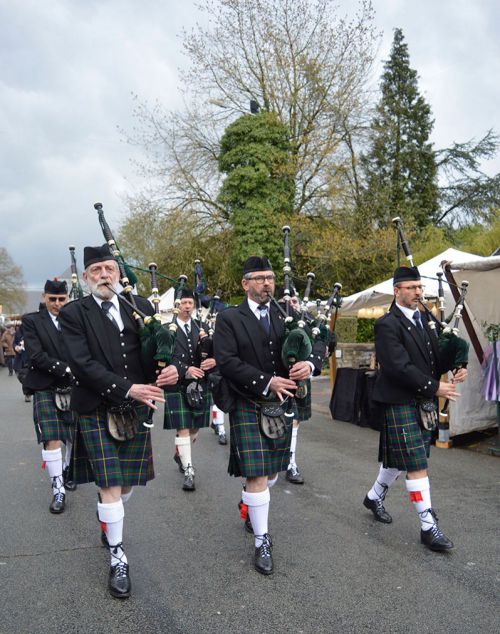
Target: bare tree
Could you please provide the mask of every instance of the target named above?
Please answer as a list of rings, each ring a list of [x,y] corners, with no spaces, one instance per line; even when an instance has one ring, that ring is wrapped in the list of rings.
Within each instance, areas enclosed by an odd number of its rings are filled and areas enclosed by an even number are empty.
[[[15,265],[6,248],[0,247],[0,305],[2,305],[4,312],[14,312],[23,310],[26,302],[26,294],[23,289],[24,285],[24,280],[21,268]]]
[[[357,132],[367,99],[366,88],[378,38],[373,25],[373,10],[370,0],[361,0],[354,18],[350,20],[340,15],[333,0],[203,0],[200,9],[209,17],[207,26],[197,26],[192,32],[183,34],[184,49],[190,61],[190,67],[182,76],[185,106],[182,112],[167,112],[158,103],[153,108],[137,99],[135,112],[139,125],[128,141],[144,146],[148,159],[140,167],[143,175],[151,177],[151,188],[143,194],[165,211],[176,208],[196,213],[209,227],[219,228],[227,224],[227,212],[216,200],[221,178],[217,170],[219,140],[225,127],[238,116],[248,111],[251,99],[263,110],[274,111],[289,128],[296,189],[294,212],[311,214],[320,206],[335,206],[335,194],[348,185],[352,157],[349,145]]]

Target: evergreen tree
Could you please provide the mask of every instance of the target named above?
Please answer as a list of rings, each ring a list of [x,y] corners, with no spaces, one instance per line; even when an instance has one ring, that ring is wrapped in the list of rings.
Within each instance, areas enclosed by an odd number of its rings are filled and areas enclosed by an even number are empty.
[[[438,215],[438,194],[435,153],[429,139],[433,126],[430,107],[419,93],[416,71],[410,67],[408,48],[401,29],[396,29],[390,56],[386,62],[381,84],[382,96],[376,108],[376,114],[371,124],[369,152],[361,158],[365,181],[360,210],[362,220],[374,220],[380,226],[386,226],[394,216],[400,216],[413,223],[419,229],[434,221]]]
[[[225,207],[228,219],[233,231],[232,251],[230,255],[234,271],[240,273],[242,262],[250,255],[266,255],[276,267],[282,256],[281,227],[293,211],[295,189],[292,168],[293,162],[288,128],[280,122],[276,114],[271,112],[262,112],[254,115],[244,115],[228,126],[221,140],[221,149],[219,157],[219,170],[226,175],[218,197],[218,202]]]

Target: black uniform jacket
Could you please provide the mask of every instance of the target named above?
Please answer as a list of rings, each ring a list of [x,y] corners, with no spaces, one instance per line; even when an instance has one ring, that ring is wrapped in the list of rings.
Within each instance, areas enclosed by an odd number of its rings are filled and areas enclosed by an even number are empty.
[[[61,332],[57,330],[47,309],[43,308],[38,312],[24,314],[22,324],[25,348],[28,355],[28,371],[22,385],[29,390],[37,391],[49,389],[52,387],[62,385],[65,377],[70,378],[66,371],[68,363]]]
[[[271,337],[267,335],[245,299],[239,306],[229,308],[218,314],[214,336],[214,346],[216,362],[222,376],[234,383],[238,388],[256,397],[261,396],[273,376],[289,377],[289,371],[283,365],[281,358],[281,343],[285,331],[284,318],[274,305],[270,304]],[[325,351],[325,344],[319,341],[314,344],[312,353],[309,360],[313,363],[315,375],[320,374]]]
[[[426,341],[419,332],[416,325],[405,316],[395,303],[388,313],[375,322],[375,340],[376,354],[380,367],[375,384],[373,396],[375,401],[390,404],[404,404],[418,398],[433,398],[439,386],[439,377],[441,373],[438,354],[437,341],[435,334],[430,331],[425,319],[421,320],[427,334]]]
[[[185,375],[190,366],[199,366],[201,362],[200,339],[200,328],[208,334],[208,325],[203,322],[200,323],[191,318],[191,333],[190,331],[191,346],[189,346],[188,338],[184,329],[184,322],[175,319],[175,322],[178,326],[172,359],[171,363],[178,368],[179,378],[177,384],[170,386],[164,386],[164,391],[178,391],[180,386],[188,383],[191,379],[186,379]]]
[[[88,296],[80,300],[70,302],[61,311],[59,320],[62,328],[63,336],[71,369],[76,378],[76,383],[72,390],[71,407],[79,413],[88,413],[101,404],[119,405],[125,398],[128,391],[134,382],[145,382],[154,378],[156,365],[153,359],[147,364],[141,361],[140,366],[129,369],[130,374],[140,378],[140,381],[132,381],[116,373],[123,361],[119,341],[110,336],[104,319],[108,319],[92,296]],[[120,302],[120,311],[123,322],[138,332],[138,327],[131,308],[124,302]],[[152,306],[145,298],[135,296],[137,307],[144,313],[151,316],[154,312]]]

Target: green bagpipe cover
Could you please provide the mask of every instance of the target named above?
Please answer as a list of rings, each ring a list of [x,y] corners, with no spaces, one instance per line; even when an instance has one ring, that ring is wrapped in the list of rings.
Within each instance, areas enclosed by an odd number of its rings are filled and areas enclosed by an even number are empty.
[[[304,361],[308,359],[312,351],[312,345],[310,337],[304,329],[297,326],[291,326],[291,328],[284,338],[282,345],[281,357],[284,365],[288,367],[291,361]]]
[[[143,357],[146,362],[150,363],[152,358],[156,361],[163,362],[167,365],[171,362],[176,335],[163,326],[159,320],[153,318],[147,323],[143,329],[139,330],[139,335],[141,343],[141,352]]]
[[[467,366],[468,360],[469,343],[465,340],[459,337],[452,332],[448,332],[439,334],[438,342],[438,346],[441,369],[445,372],[458,368]]]

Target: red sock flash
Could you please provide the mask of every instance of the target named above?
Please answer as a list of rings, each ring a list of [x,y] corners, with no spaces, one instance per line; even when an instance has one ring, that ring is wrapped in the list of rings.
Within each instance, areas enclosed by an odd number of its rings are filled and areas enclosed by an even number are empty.
[[[409,498],[411,503],[421,502],[423,501],[423,497],[421,492],[419,491],[413,491],[409,493]]]

